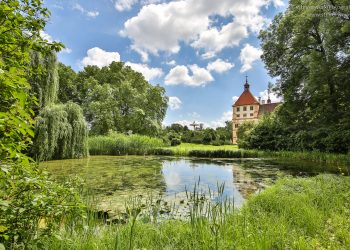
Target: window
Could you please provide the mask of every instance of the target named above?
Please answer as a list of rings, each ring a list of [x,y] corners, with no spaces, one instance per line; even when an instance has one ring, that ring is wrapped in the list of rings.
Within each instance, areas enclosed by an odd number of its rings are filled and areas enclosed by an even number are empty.
[[[238,108],[237,106],[237,112],[241,111],[240,110],[239,106]]]
[[[250,109],[251,111],[255,109],[254,108],[253,106],[250,106]]]
[[[240,114],[237,114],[236,117],[239,118],[240,116]]]
[[[253,117],[253,113],[250,113],[250,117]]]
[[[245,105],[243,108],[243,111],[247,111],[247,107]]]
[[[243,117],[247,117],[247,114],[243,114]]]
[[[235,124],[235,128],[238,128],[238,124]]]

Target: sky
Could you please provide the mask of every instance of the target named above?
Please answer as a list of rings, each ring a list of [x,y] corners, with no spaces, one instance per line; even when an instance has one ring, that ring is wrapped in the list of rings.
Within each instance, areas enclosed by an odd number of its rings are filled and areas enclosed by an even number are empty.
[[[269,81],[274,82],[269,76],[260,57],[262,53],[258,36],[260,30],[266,28],[276,14],[285,10],[287,6],[287,0],[118,0],[46,0],[45,5],[51,12],[51,17],[42,35],[46,39],[59,41],[65,44],[66,48],[58,54],[58,59],[78,72],[88,65],[107,66],[113,61],[122,61],[137,71],[141,72],[152,85],[158,84],[166,89],[166,94],[169,98],[169,107],[163,124],[179,123],[185,125],[194,121],[204,123],[205,127],[213,127],[224,126],[226,120],[231,120],[233,103],[243,91],[243,85],[247,75],[252,92],[255,96],[267,99],[267,86]],[[272,95],[272,102],[278,101],[278,97]]]

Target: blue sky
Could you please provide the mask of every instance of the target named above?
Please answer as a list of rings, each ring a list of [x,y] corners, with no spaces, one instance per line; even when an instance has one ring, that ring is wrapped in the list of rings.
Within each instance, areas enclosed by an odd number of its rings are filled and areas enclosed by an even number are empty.
[[[274,15],[284,10],[287,5],[287,1],[277,0],[178,0],[174,1],[158,0],[57,0],[44,2],[52,14],[43,36],[49,39],[62,41],[67,48],[59,54],[59,60],[77,71],[88,65],[106,66],[113,61],[124,61],[135,70],[140,72],[153,84],[164,86],[170,99],[169,106],[164,124],[170,124],[176,122],[187,124],[194,121],[203,122],[206,126],[215,127],[223,125],[225,120],[231,120],[231,107],[235,99],[241,94],[246,75],[248,75],[253,94],[265,98],[268,81],[273,81],[268,75],[260,58],[260,43],[257,37],[259,30],[267,26]]]

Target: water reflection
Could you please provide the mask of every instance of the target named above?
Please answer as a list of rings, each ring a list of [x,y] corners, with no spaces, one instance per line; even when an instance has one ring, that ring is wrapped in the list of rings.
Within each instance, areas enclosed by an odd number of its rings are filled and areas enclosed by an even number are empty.
[[[53,161],[43,163],[42,166],[48,171],[59,181],[63,182],[70,178],[77,176],[84,180],[84,190],[89,190],[85,194],[86,197],[92,197],[94,205],[100,209],[109,210],[118,210],[123,207],[127,197],[138,195],[146,196],[150,194],[162,196],[165,199],[176,202],[183,199],[187,191],[192,191],[195,184],[199,182],[199,188],[201,192],[216,191],[218,184],[225,183],[224,197],[233,198],[235,205],[241,205],[244,200],[253,193],[261,191],[264,187],[276,179],[281,176],[292,174],[291,171],[259,159],[233,160],[216,160],[185,158],[141,156],[94,156],[86,159]]]

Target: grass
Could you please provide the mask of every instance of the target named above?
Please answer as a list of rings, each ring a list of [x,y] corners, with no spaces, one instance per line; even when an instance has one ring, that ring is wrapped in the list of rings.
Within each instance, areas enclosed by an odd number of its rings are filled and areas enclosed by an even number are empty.
[[[146,136],[138,135],[128,135],[117,133],[111,133],[106,136],[97,136],[89,137],[88,142],[90,155],[140,155],[153,154],[155,149],[165,146],[161,139]]]
[[[316,177],[295,179],[281,179],[273,186],[253,197],[239,210],[228,209],[220,203],[214,203],[207,209],[200,205],[201,197],[194,192],[190,197],[195,197],[195,203],[189,208],[190,216],[188,220],[144,221],[140,218],[136,220],[143,208],[134,203],[126,210],[130,216],[128,222],[122,225],[107,225],[96,222],[92,223],[87,219],[83,223],[79,222],[69,223],[46,242],[43,247],[51,249],[350,249],[350,181],[349,177],[329,175],[321,175]]]
[[[190,151],[195,150],[207,151],[216,150],[227,150],[225,151],[232,150],[238,150],[238,146],[234,145],[225,145],[217,146],[200,144],[186,143],[185,143],[180,144],[180,145],[172,147],[167,147],[165,148],[172,151],[174,155],[184,156],[188,156]]]

